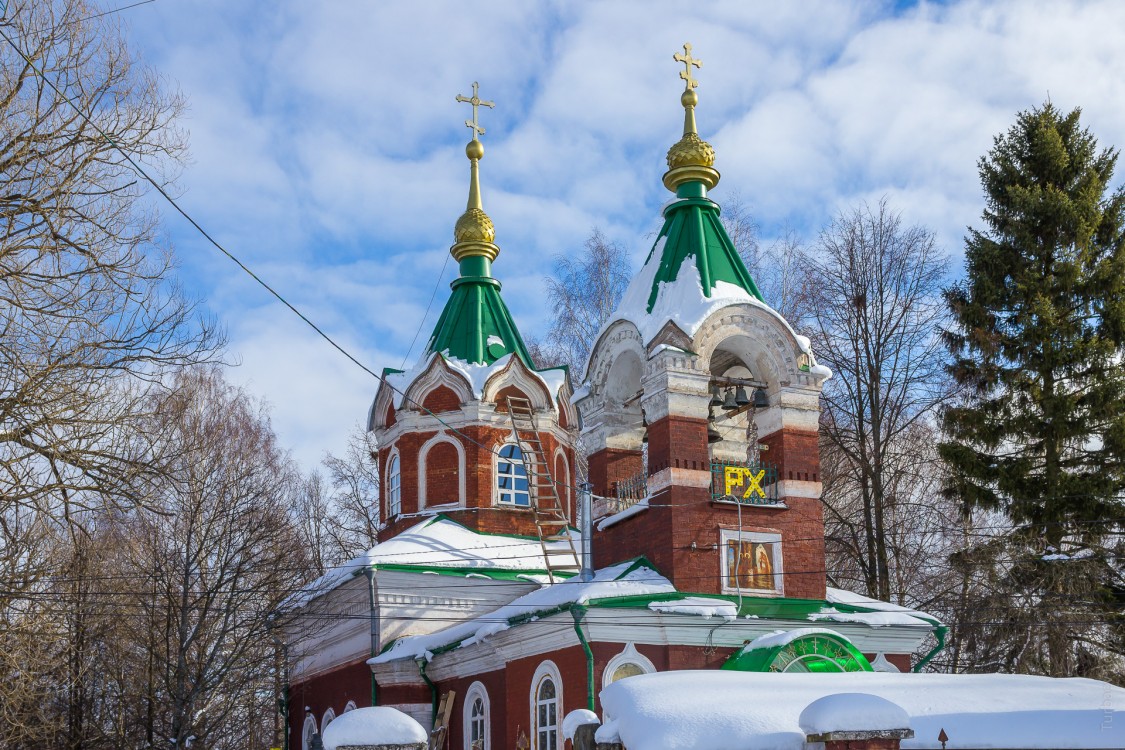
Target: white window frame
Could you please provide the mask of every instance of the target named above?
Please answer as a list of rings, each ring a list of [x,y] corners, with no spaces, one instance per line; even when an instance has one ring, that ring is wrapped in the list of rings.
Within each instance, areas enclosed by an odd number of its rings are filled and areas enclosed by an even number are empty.
[[[428,507],[440,507],[446,505],[456,505],[462,507],[466,506],[466,458],[464,445],[460,441],[443,432],[435,435],[426,442],[419,450],[418,471],[419,503],[419,510]],[[440,503],[431,503],[428,494],[428,476],[427,465],[428,455],[432,448],[443,443],[451,444],[455,448],[458,459],[458,478],[457,497],[451,501],[442,497]]]
[[[345,706],[342,713],[346,713],[357,708],[356,704],[353,700],[349,700]]]
[[[515,441],[501,444],[493,463],[494,473],[493,486],[495,505],[500,506],[518,508],[531,508],[530,486],[532,479],[531,473],[527,467],[527,461],[523,454],[523,449]],[[515,489],[515,483],[520,477],[518,471],[513,470],[511,473],[501,474],[500,467],[502,463],[514,466],[522,466],[524,470],[524,478],[528,485],[527,490],[522,492]],[[510,447],[520,451],[521,456],[518,461],[504,458],[500,454]],[[511,478],[513,483],[511,490],[502,490],[500,484],[502,476]],[[516,503],[515,498],[522,495],[527,495],[527,504]],[[503,499],[506,494],[514,499],[507,502]]]
[[[776,533],[741,531],[730,529],[721,529],[719,549],[722,593],[735,594],[748,594],[760,596],[784,596],[784,570],[782,552],[782,536]],[[731,571],[727,553],[728,542],[739,540],[744,543],[759,543],[771,545],[773,553],[773,569],[771,573],[774,585],[772,589],[733,587],[728,584]]]
[[[387,508],[385,517],[388,521],[402,513],[402,462],[398,450],[394,449],[389,455],[387,461],[387,483],[386,492]],[[396,466],[397,470],[392,473],[391,466]]]
[[[563,742],[561,733],[563,698],[563,682],[557,666],[551,660],[546,660],[538,666],[531,681],[530,700],[531,750],[551,750],[549,743],[545,747],[540,745],[539,738],[540,727],[538,723],[539,693],[542,682],[547,679],[551,679],[555,688],[555,724],[548,731],[554,730],[555,736],[554,750],[563,750]]]
[[[470,686],[465,695],[463,710],[463,724],[464,746],[465,750],[473,750],[471,737],[472,733],[473,709],[478,699],[483,704],[483,723],[482,732],[483,744],[481,750],[491,750],[491,726],[490,703],[487,690],[481,682],[477,681]]]
[[[321,736],[323,737],[325,731],[331,722],[335,720],[336,716],[334,709],[328,708],[325,712],[321,720],[320,731]]]
[[[565,511],[569,515],[572,504],[572,484],[570,466],[565,452],[561,447],[556,449],[554,466],[551,469],[556,473],[551,477],[554,481]],[[563,476],[557,476],[558,472],[558,466],[561,459],[563,470]]]
[[[633,643],[629,642],[622,651],[609,660],[603,673],[602,684],[603,688],[613,682],[612,676],[617,669],[627,664],[632,664],[640,667],[645,675],[657,672],[654,663],[638,651]]]
[[[307,712],[302,731],[302,750],[311,750],[313,736],[318,733],[318,725],[314,715]]]

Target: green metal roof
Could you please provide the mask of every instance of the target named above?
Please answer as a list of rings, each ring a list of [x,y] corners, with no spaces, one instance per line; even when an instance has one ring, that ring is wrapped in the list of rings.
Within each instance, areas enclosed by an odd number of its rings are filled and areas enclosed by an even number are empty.
[[[438,320],[428,346],[428,353],[440,353],[475,364],[489,365],[505,355],[516,353],[528,367],[534,368],[534,363],[504,301],[500,295],[501,283],[490,276],[490,265],[485,258],[465,258],[461,263],[462,275],[451,283],[452,292]]]
[[[651,313],[656,302],[661,283],[671,283],[677,279],[685,264],[690,261],[697,268],[705,297],[711,297],[716,281],[724,281],[738,286],[757,299],[764,301],[756,285],[720,221],[720,206],[706,196],[706,188],[702,183],[692,181],[677,187],[678,199],[664,209],[665,222],[646,262],[650,261],[662,238],[666,238],[648,301],[647,311]]]

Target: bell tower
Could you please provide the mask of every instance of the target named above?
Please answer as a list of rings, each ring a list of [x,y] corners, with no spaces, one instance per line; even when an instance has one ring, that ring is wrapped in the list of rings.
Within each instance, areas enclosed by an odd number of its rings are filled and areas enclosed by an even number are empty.
[[[669,149],[663,183],[676,196],[663,210],[664,224],[652,250],[595,343],[576,399],[589,456],[589,471],[602,517],[593,540],[597,566],[645,554],[682,591],[747,596],[823,598],[825,591],[824,552],[818,439],[819,391],[831,372],[816,363],[809,344],[763,298],[720,222],[720,206],[707,196],[719,181],[714,148],[697,134],[695,110],[699,100],[693,69],[703,66],[687,43],[673,58],[682,65],[684,124],[682,137]]]
[[[568,517],[574,520],[574,428],[577,424],[568,375],[563,368],[537,369],[501,295],[502,284],[491,273],[499,252],[494,224],[483,207],[479,164],[485,155],[478,109],[496,105],[479,97],[479,86],[474,81],[472,96],[457,95],[456,100],[472,105],[472,119],[464,122],[473,134],[464,151],[471,164],[467,208],[455,223],[451,255],[459,263],[459,276],[451,284],[451,293],[422,354],[407,371],[386,369],[369,414],[368,427],[376,441],[380,477],[380,542],[426,518],[441,513],[470,528],[491,533],[537,534],[532,505],[536,483],[552,482]],[[514,439],[506,398],[526,399],[539,429],[538,456],[524,456],[527,447]]]

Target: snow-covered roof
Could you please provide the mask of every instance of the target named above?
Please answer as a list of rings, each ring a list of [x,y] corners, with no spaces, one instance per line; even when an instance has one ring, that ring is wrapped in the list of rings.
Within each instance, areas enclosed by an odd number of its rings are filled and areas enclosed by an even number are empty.
[[[484,533],[472,530],[443,516],[428,518],[344,564],[334,567],[326,574],[306,585],[283,604],[283,608],[299,607],[337,587],[357,573],[368,567],[402,566],[453,571],[473,571],[487,575],[501,571],[533,573],[545,571],[545,563],[541,546],[537,539]],[[547,542],[548,547],[569,550],[567,542]],[[576,545],[581,542],[577,532],[570,530]]]
[[[859,619],[854,619],[859,613],[840,612],[832,607],[824,608],[817,616],[809,619],[829,620],[841,622],[863,622],[873,626],[903,624],[910,625],[918,624],[919,620],[926,624],[939,625],[940,621],[933,616],[921,611],[871,598],[860,594],[842,589],[826,587],[826,601],[830,604],[844,605],[845,608],[856,607],[874,611]]]
[[[806,734],[800,723],[803,711],[816,701],[832,694],[853,693],[875,696],[900,707],[908,717],[914,738],[902,740],[902,748],[940,748],[939,731],[946,730],[948,750],[1002,748],[1125,748],[1125,690],[1103,682],[1079,678],[1063,679],[1017,675],[892,674],[863,672],[831,674],[748,673],[721,671],[677,671],[635,676],[611,684],[600,692],[607,722],[597,733],[598,742],[621,741],[628,750],[731,750],[752,747],[756,750],[804,750]],[[873,724],[886,723],[886,715],[865,717]],[[851,707],[856,711],[867,710],[857,699]]]
[[[367,707],[350,710],[335,718],[324,731],[322,739],[326,750],[335,750],[340,747],[361,746],[393,746],[414,745],[428,742],[428,733],[415,719],[392,707]]]
[[[472,645],[494,634],[508,629],[512,624],[576,604],[585,604],[594,600],[630,596],[648,596],[676,593],[673,584],[642,561],[634,559],[596,571],[592,580],[584,582],[574,578],[545,586],[518,598],[506,605],[483,616],[431,633],[401,638],[381,654],[369,660],[368,664],[378,664],[406,658],[415,659],[421,657],[428,659],[436,652]]]

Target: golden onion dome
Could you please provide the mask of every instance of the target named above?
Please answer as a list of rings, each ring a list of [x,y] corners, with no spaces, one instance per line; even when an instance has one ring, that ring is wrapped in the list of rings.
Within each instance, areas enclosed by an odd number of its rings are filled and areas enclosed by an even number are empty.
[[[457,220],[454,231],[454,238],[456,243],[469,242],[478,242],[493,243],[495,238],[495,231],[493,223],[489,216],[480,208],[473,207],[466,210]]]

